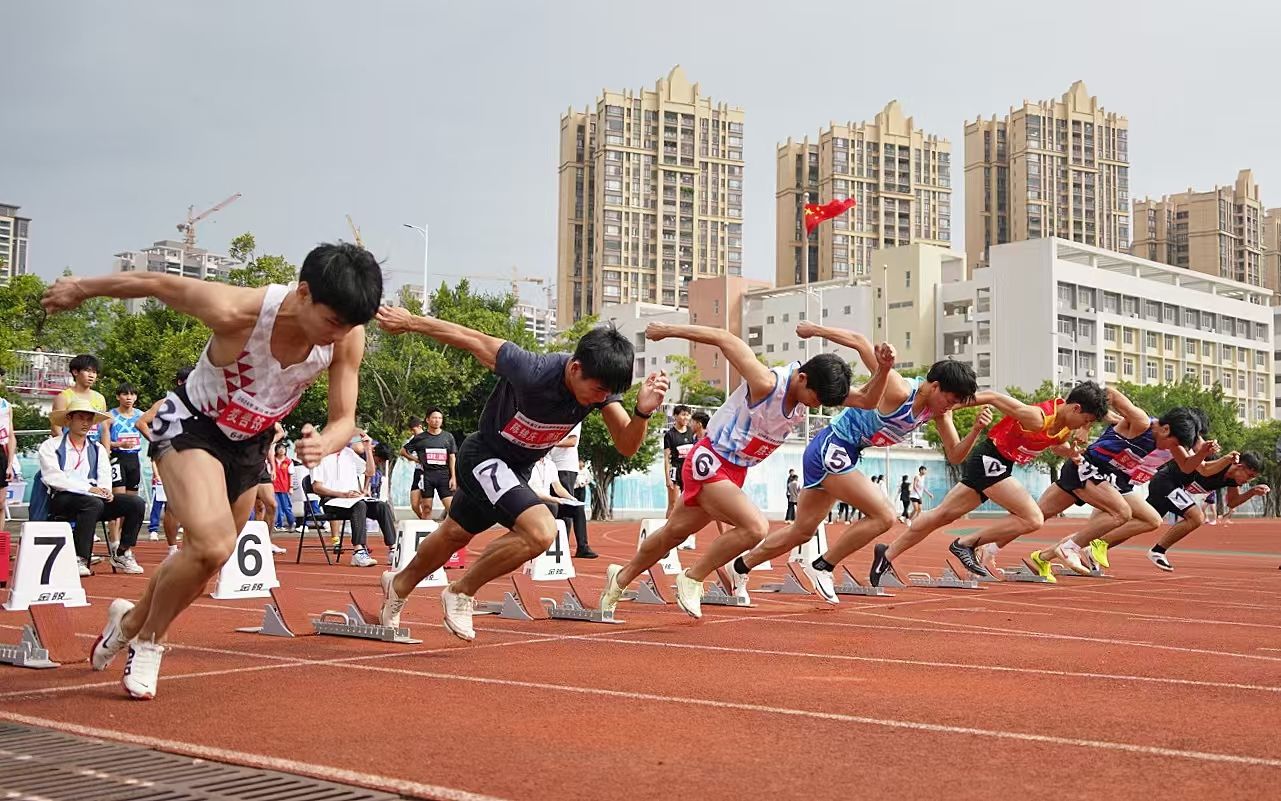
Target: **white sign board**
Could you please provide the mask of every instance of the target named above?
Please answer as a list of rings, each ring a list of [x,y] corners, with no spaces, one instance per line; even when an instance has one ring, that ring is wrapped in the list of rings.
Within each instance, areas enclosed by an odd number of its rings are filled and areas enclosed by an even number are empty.
[[[438,528],[438,524],[431,520],[414,519],[401,521],[397,524],[396,555],[393,568],[398,571],[404,569],[413,559],[422,541]],[[418,583],[416,587],[443,587],[449,584],[444,567],[441,567],[431,573]]]
[[[270,590],[280,586],[276,576],[266,521],[248,521],[239,535],[233,552],[220,570],[216,588],[211,597],[222,600],[231,599],[270,597]]]
[[[673,548],[666,553],[659,563],[664,574],[669,575],[675,575],[683,570],[677,549]],[[645,539],[650,535],[666,525],[666,519],[643,519],[641,523],[638,540],[638,550]]]
[[[32,604],[59,604],[69,607],[89,606],[80,578],[70,525],[65,522],[29,522],[24,525],[18,546],[17,558],[8,596],[3,608],[10,611],[27,610]]]
[[[798,562],[808,565],[827,551],[827,541],[824,523],[820,522],[816,531],[806,542],[792,549],[789,555],[788,562]]]
[[[568,542],[568,534],[564,521],[556,520],[556,535],[550,547],[543,553],[526,563],[524,570],[534,581],[553,580],[564,580],[576,577],[573,563],[569,553]]]

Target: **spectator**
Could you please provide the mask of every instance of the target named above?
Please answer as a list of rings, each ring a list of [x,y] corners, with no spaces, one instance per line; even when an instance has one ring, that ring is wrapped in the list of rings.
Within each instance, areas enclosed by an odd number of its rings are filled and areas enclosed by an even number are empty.
[[[108,407],[104,396],[93,388],[101,368],[95,355],[83,354],[72,358],[69,364],[72,380],[72,385],[55,396],[52,406],[52,412],[64,411],[73,399],[79,399],[86,404],[86,408],[96,412],[106,413]],[[109,442],[109,423],[111,417],[107,416],[89,432],[89,438],[94,442]],[[51,437],[58,437],[68,432],[52,424],[53,416],[51,412]]]
[[[578,446],[581,435],[582,424],[578,423],[568,435],[554,446],[549,454],[556,469],[556,477],[562,487],[569,491],[565,497],[573,497],[573,492],[577,483],[577,476],[580,462]]]
[[[81,576],[90,575],[89,563],[96,525],[103,521],[123,519],[119,545],[109,556],[113,568],[129,574],[144,573],[132,553],[145,511],[145,504],[138,495],[113,494],[109,455],[105,447],[88,436],[91,429],[102,426],[111,417],[77,396],[63,408],[50,414],[51,426],[67,429],[67,433],[47,440],[39,447],[38,457],[42,481],[49,491],[49,511],[52,518],[74,522],[74,541]]]
[[[33,370],[35,386],[37,390],[44,387],[47,381],[47,376],[50,363],[50,358],[44,351],[42,346],[37,345],[34,352],[31,357],[31,362]]]
[[[599,555],[588,546],[586,515],[585,507],[577,501],[559,480],[558,473],[553,457],[549,453],[534,465],[528,485],[549,509],[556,518],[572,525],[576,542],[573,558],[596,559]]]
[[[336,520],[350,522],[353,551],[351,565],[361,567],[372,567],[378,565],[370,554],[367,544],[367,518],[377,520],[389,552],[395,541],[395,521],[388,503],[368,497],[368,483],[376,474],[372,441],[364,431],[358,431],[359,441],[323,458],[312,476],[313,493],[321,497],[325,512]]]
[[[114,494],[137,494],[141,481],[141,465],[139,456],[142,439],[138,424],[144,413],[136,407],[137,392],[129,383],[121,383],[116,390],[118,406],[109,411],[110,419],[108,446],[111,458],[112,490]],[[113,520],[109,527],[109,550],[115,550],[120,534],[120,520]]]
[[[899,489],[899,498],[902,505],[902,513],[899,519],[903,522],[907,522],[911,511],[911,484],[908,476],[904,474]]]
[[[925,477],[928,469],[924,466],[920,466],[917,474],[913,479],[910,493],[909,495],[912,506],[911,513],[908,519],[914,519],[922,513],[922,501],[923,497],[927,496],[932,500],[934,496],[926,487],[925,482]]]
[[[12,411],[9,403],[4,397],[0,395],[0,523],[7,519],[7,488],[10,481],[15,479],[16,454],[15,450],[17,437],[13,432],[12,417]],[[5,370],[0,366],[0,390],[4,389]]]
[[[789,469],[788,476],[786,483],[786,494],[787,506],[785,516],[785,521],[793,521],[796,517],[796,505],[799,497],[800,489],[800,484],[799,479],[794,469]]]
[[[587,490],[588,486],[591,482],[590,467],[581,457],[579,460],[577,477],[573,488],[574,492],[574,497],[580,502],[586,504],[587,498]]]
[[[273,471],[273,488],[277,506],[275,525],[277,529],[287,529],[292,532],[296,527],[296,522],[293,510],[291,497],[292,477],[292,460],[288,457],[286,442],[278,441],[274,446]]]

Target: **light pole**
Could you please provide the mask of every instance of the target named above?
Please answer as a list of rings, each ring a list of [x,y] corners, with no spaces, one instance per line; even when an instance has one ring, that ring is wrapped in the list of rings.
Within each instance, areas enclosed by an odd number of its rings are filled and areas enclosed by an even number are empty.
[[[429,242],[428,225],[418,226],[406,223],[402,226],[408,228],[418,231],[422,236],[424,241],[423,260],[423,302],[424,310],[426,310],[428,299],[428,250]]]

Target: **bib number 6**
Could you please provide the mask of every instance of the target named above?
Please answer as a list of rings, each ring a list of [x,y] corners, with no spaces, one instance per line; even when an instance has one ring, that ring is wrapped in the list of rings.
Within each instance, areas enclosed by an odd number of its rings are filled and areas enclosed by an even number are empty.
[[[491,504],[497,504],[500,498],[512,489],[520,484],[520,480],[502,459],[493,458],[480,463],[473,469],[472,473]]]
[[[692,463],[692,475],[696,480],[704,481],[716,473],[721,466],[720,460],[712,453],[708,449],[700,447],[691,455]]]

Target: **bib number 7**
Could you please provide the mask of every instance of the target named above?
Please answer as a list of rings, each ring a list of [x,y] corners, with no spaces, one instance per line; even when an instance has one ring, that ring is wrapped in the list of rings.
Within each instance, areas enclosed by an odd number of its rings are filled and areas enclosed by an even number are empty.
[[[1194,505],[1194,500],[1183,488],[1176,488],[1167,495],[1168,500],[1178,509],[1182,511],[1187,509]]]
[[[474,477],[486,495],[490,503],[496,505],[501,497],[520,484],[520,480],[503,460],[494,458],[483,461],[471,470]]]

